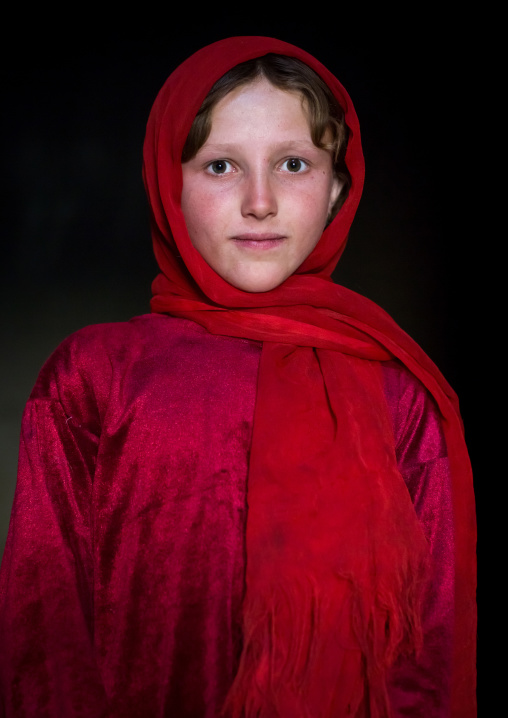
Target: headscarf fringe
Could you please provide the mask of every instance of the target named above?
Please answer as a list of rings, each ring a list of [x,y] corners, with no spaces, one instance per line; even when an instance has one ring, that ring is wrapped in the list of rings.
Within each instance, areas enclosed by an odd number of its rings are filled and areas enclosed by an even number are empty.
[[[270,596],[259,597],[244,607],[244,643],[237,674],[225,702],[221,715],[225,718],[336,718],[339,714],[353,718],[390,718],[387,684],[387,672],[401,654],[417,653],[422,644],[421,607],[421,577],[411,581],[397,595],[383,592],[369,599],[367,593],[354,586],[349,578],[336,574],[325,595],[322,583],[314,576],[298,577],[270,587]],[[314,677],[324,666],[326,670],[320,687],[321,699],[309,694],[309,689],[315,688]],[[350,685],[352,659],[356,654],[356,663],[361,664],[361,680]],[[327,648],[334,641],[334,659],[341,658],[334,667],[326,665]],[[349,634],[343,632],[344,622],[351,622]],[[329,616],[333,617],[334,627],[330,630]],[[291,628],[288,642],[288,624]]]

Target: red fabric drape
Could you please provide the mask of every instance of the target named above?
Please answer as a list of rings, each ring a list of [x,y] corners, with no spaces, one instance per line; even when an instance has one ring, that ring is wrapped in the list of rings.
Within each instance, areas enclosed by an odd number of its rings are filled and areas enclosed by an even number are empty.
[[[195,53],[170,76],[156,99],[148,123],[144,149],[144,179],[151,209],[154,250],[161,272],[153,284],[152,310],[192,319],[213,333],[263,340],[249,476],[248,499],[246,595],[244,605],[244,646],[238,673],[226,706],[231,715],[293,716],[389,715],[385,686],[386,672],[400,654],[417,649],[419,637],[419,605],[428,557],[426,544],[396,465],[389,422],[381,386],[379,362],[396,356],[432,393],[442,413],[452,471],[456,533],[456,592],[452,716],[475,716],[474,683],[475,595],[475,532],[472,478],[455,394],[423,351],[374,303],[332,282],[330,276],[343,250],[362,192],[364,169],[358,121],[349,96],[335,77],[311,55],[289,44],[271,38],[239,37],[217,42]],[[264,293],[247,293],[233,287],[215,273],[192,246],[180,207],[182,180],[180,156],[193,119],[213,83],[234,65],[269,52],[297,57],[321,75],[343,108],[350,135],[345,159],[353,181],[347,200],[301,267],[278,288]]]

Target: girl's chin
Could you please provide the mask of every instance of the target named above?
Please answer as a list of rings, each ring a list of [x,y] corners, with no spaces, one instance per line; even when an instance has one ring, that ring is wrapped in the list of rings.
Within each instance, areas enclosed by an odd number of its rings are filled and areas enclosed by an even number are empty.
[[[236,273],[230,277],[224,276],[222,277],[236,288],[249,293],[259,293],[271,291],[282,284],[290,274],[282,273],[250,272],[244,274],[240,273]]]

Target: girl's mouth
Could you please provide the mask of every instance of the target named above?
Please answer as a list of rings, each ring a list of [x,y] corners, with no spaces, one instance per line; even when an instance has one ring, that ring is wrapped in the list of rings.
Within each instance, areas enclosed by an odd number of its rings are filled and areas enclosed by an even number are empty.
[[[232,238],[235,242],[239,243],[244,247],[252,248],[256,250],[264,250],[278,247],[286,238],[286,236],[275,233],[258,233],[250,232],[234,236]]]

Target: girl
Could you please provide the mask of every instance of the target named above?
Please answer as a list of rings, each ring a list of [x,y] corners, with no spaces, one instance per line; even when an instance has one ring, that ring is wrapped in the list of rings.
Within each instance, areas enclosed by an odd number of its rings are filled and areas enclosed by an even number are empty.
[[[161,272],[153,284],[152,314],[119,324],[87,327],[65,341],[42,369],[23,419],[19,478],[1,577],[1,676],[5,716],[250,716],[294,718],[474,715],[474,520],[472,482],[455,395],[430,360],[377,305],[331,282],[361,195],[364,171],[358,122],[346,90],[317,60],[292,45],[268,38],[244,37],[217,42],[193,55],[172,74],[157,97],[148,122],[144,151],[144,179],[150,205],[153,243]]]

